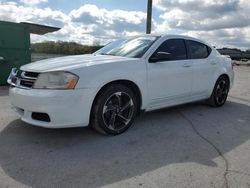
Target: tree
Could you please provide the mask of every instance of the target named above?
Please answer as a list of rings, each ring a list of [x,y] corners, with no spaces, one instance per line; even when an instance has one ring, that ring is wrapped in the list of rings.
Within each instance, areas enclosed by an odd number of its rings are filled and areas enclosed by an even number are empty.
[[[92,46],[82,45],[74,42],[70,42],[56,41],[58,42],[50,41],[46,41],[44,42],[31,44],[31,48],[32,52],[38,53],[57,54],[72,55],[83,54],[87,54],[92,53],[104,46],[96,45]]]

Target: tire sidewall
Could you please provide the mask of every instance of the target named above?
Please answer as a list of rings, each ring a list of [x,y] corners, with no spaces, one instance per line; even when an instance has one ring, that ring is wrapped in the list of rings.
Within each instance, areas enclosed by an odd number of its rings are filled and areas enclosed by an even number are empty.
[[[126,131],[132,124],[136,115],[136,113],[138,106],[136,98],[134,94],[130,89],[125,86],[118,84],[113,84],[115,85],[108,86],[98,97],[95,113],[95,117],[97,120],[98,125],[104,132],[108,134],[115,135],[120,134]],[[123,128],[119,130],[112,130],[108,128],[107,127],[104,122],[103,117],[103,108],[106,102],[110,97],[113,94],[117,92],[124,92],[128,94],[131,98],[133,100],[134,108],[134,112],[128,125]]]
[[[213,102],[215,105],[215,106],[219,107],[224,105],[227,99],[227,98],[229,91],[229,86],[230,88],[229,84],[230,84],[228,79],[224,76],[221,76],[221,78],[220,76],[216,82],[215,86],[214,87],[212,98],[213,98]],[[219,104],[216,99],[216,90],[218,85],[222,80],[226,81],[227,85],[227,89],[228,91],[226,95],[225,99],[223,103]]]

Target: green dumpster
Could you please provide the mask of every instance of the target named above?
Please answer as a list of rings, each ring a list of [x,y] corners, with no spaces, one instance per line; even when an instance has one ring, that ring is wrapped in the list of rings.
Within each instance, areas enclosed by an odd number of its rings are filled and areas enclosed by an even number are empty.
[[[7,79],[10,72],[13,67],[17,67],[18,68],[23,65],[31,62],[30,39],[30,33],[42,35],[47,33],[56,31],[61,28],[58,28],[29,23],[14,23],[10,22],[0,21],[0,85],[6,84]]]
[[[30,37],[29,28],[27,25],[23,25],[14,23],[0,21],[0,83],[1,85],[6,84],[6,81],[12,67],[19,67],[22,65],[31,61],[30,44]]]

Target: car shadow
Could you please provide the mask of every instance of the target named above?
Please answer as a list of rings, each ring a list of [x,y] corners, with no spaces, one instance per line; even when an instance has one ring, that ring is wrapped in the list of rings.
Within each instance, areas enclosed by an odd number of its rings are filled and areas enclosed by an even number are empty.
[[[18,120],[12,121],[0,134],[0,164],[5,173],[17,181],[29,186],[42,187],[97,187],[106,185],[142,174],[170,164],[192,162],[217,168],[218,164],[213,160],[220,156],[211,146],[195,133],[187,118],[191,121],[197,130],[207,139],[212,141],[220,150],[223,155],[246,141],[250,139],[249,115],[250,107],[246,105],[233,102],[227,102],[225,106],[220,108],[211,108],[200,103],[190,104],[144,114],[136,119],[134,126],[122,135],[116,136],[102,136],[87,128],[61,129],[47,129],[31,126]],[[181,115],[184,114],[186,118]]]

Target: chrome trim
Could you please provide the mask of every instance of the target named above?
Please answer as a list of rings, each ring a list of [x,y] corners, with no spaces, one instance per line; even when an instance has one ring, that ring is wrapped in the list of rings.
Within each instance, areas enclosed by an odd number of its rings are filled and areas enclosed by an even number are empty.
[[[35,79],[31,79],[23,78],[19,78],[19,80],[24,81],[33,82],[33,83],[37,80]]]
[[[38,78],[36,77],[30,77],[25,75],[26,72],[24,70],[21,74],[21,77],[27,79],[36,80]]]
[[[11,72],[7,81],[7,83],[14,87],[20,88],[23,89],[32,89],[34,84],[37,79],[36,77],[31,77],[25,76],[26,71],[22,71],[20,77],[18,76],[18,72],[22,70],[17,70],[17,68],[12,68]],[[29,82],[33,85],[30,87],[26,87],[22,85],[21,86],[21,81],[24,81]],[[14,83],[12,82],[14,78],[15,80],[16,78],[16,82]]]
[[[13,83],[9,84],[14,87],[21,88],[19,89],[24,89],[28,90],[32,88],[21,86],[22,85],[17,85]]]

